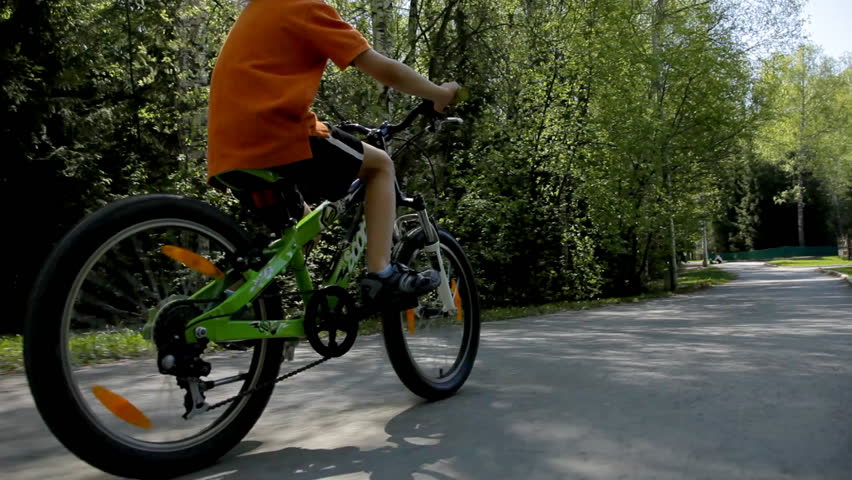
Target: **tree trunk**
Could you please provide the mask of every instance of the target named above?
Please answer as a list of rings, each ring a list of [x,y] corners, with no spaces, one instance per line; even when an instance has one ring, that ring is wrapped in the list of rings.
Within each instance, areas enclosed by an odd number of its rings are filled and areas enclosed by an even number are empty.
[[[797,172],[797,185],[798,189],[796,197],[797,205],[797,215],[798,237],[799,247],[805,247],[804,224],[804,198],[802,174]]]
[[[388,29],[393,13],[393,4],[392,0],[372,0],[370,1],[373,36],[373,48],[381,54],[391,58],[393,57],[393,38]],[[380,104],[383,112],[389,117],[393,115],[391,96],[389,89],[385,86],[381,86]]]
[[[441,75],[445,66],[444,50],[444,46],[446,42],[446,36],[447,28],[453,14],[453,8],[459,1],[454,1],[445,8],[440,23],[438,30],[432,38],[432,44],[431,48],[432,52],[428,68],[428,79],[435,79]]]
[[[844,223],[842,219],[841,212],[841,207],[839,199],[837,194],[833,192],[831,195],[832,204],[834,212],[834,218],[835,230],[838,241],[839,247],[841,243],[840,240],[843,236],[844,232]]]
[[[388,30],[393,9],[393,4],[391,0],[370,0],[373,37],[373,48],[378,52],[386,56],[392,56],[393,39]]]
[[[409,5],[409,10],[407,30],[407,42],[409,51],[405,57],[406,63],[410,66],[415,62],[416,58],[417,36],[417,29],[419,21],[418,0],[410,0]]]
[[[807,95],[806,91],[807,87],[807,69],[804,65],[804,56],[803,59],[803,66],[799,93],[800,95],[800,109],[799,113],[800,117],[798,143],[798,150],[794,157],[797,163],[795,170],[796,174],[796,181],[797,223],[799,247],[805,247],[804,228],[804,188],[802,176],[802,172],[805,167],[806,156],[805,153],[805,136],[807,121],[807,110],[806,105]]]
[[[670,291],[676,291],[678,284],[678,267],[677,256],[676,233],[674,218],[674,212],[671,212],[669,217],[671,252],[669,274],[669,283]],[[667,180],[667,184],[669,191],[669,195],[672,195],[672,189],[671,174],[669,170],[666,174]]]
[[[652,52],[656,71],[651,83],[651,95],[656,106],[660,129],[666,124],[666,115],[664,101],[666,88],[662,63],[661,31],[666,15],[667,0],[657,0],[654,9],[654,14],[652,34]],[[676,233],[674,219],[674,212],[670,211],[669,222],[671,250],[670,255],[667,287],[674,292],[677,288],[677,278],[678,272],[676,238]],[[666,145],[664,144],[659,147],[660,158],[665,174],[666,184],[670,201],[673,194],[671,172]]]

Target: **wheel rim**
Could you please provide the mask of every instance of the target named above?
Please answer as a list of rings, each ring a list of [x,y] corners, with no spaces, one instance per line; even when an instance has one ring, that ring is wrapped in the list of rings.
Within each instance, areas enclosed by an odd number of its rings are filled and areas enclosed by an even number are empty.
[[[222,236],[206,226],[183,219],[158,219],[134,225],[110,237],[88,259],[74,280],[63,310],[60,350],[65,378],[77,404],[90,423],[116,441],[136,449],[154,452],[166,452],[186,449],[204,442],[217,435],[238,416],[249,400],[245,397],[217,410],[186,420],[182,419],[184,390],[177,386],[175,377],[158,373],[156,358],[156,346],[139,336],[139,329],[166,300],[188,295],[211,280],[160,253],[162,245],[172,245],[196,252],[212,261],[220,260],[235,249],[234,245]],[[244,352],[223,352],[203,356],[213,367],[211,378],[219,378],[249,371],[246,380],[212,389],[207,396],[207,403],[212,404],[257,384],[268,344],[264,341]],[[141,428],[119,418],[94,393],[95,387],[102,387],[128,400],[151,420],[151,429]],[[127,360],[89,365],[89,348],[129,353]],[[120,345],[111,347],[105,344],[112,342]],[[265,317],[261,304],[259,313]]]
[[[441,243],[441,254],[446,274],[461,314],[451,313],[447,315],[441,311],[441,304],[437,290],[420,297],[417,308],[400,312],[400,321],[406,348],[412,361],[422,378],[434,384],[451,383],[457,375],[462,373],[462,366],[466,357],[469,353],[471,325],[473,313],[470,280],[465,274],[459,258],[445,245]],[[422,248],[414,252],[408,265],[415,270],[421,271],[432,267],[427,253]]]

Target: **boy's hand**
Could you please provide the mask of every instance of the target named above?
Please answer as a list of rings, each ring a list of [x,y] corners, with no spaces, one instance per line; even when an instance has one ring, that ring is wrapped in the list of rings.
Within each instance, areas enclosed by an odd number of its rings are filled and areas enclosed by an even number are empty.
[[[449,82],[443,84],[439,87],[443,94],[437,98],[432,99],[434,103],[434,108],[437,112],[444,113],[447,107],[451,106],[452,102],[455,98],[456,93],[460,86],[457,82]]]

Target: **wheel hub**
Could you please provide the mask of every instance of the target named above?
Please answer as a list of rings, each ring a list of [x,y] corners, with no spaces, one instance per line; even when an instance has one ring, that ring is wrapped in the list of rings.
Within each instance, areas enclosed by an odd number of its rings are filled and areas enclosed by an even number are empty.
[[[200,358],[208,342],[207,339],[199,339],[197,343],[191,344],[186,343],[185,334],[187,322],[204,312],[196,304],[186,299],[174,299],[161,307],[154,320],[153,339],[158,351],[157,363],[160,373],[182,377],[201,377],[209,375],[212,366]]]

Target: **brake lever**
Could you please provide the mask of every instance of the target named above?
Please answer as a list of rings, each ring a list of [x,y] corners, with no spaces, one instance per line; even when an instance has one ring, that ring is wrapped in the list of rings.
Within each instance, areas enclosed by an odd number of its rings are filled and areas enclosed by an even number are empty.
[[[463,119],[458,117],[448,117],[441,119],[436,119],[433,123],[435,132],[439,132],[443,129],[446,124],[455,124],[460,125],[464,123]]]

